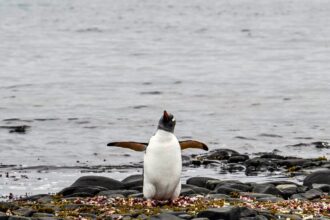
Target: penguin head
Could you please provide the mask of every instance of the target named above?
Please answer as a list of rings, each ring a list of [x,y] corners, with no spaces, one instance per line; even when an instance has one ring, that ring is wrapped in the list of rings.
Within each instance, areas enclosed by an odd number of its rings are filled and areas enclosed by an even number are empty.
[[[158,128],[158,129],[166,131],[173,133],[175,127],[176,121],[173,115],[169,113],[165,110],[162,116],[159,121]]]

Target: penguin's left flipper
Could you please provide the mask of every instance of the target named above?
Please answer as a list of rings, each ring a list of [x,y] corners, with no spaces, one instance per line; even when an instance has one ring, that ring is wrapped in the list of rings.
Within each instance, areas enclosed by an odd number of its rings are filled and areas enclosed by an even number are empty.
[[[201,142],[193,140],[187,140],[183,141],[179,141],[180,147],[181,145],[181,150],[187,149],[190,148],[202,149],[206,151],[208,151],[208,149],[207,145]]]
[[[126,142],[111,142],[106,145],[109,146],[114,146],[119,147],[126,148],[137,151],[145,151],[148,144],[146,143],[133,142],[129,141],[124,141]]]

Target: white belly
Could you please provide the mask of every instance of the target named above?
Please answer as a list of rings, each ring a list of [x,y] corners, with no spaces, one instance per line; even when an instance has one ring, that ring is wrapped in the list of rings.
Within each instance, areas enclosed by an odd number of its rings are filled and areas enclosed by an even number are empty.
[[[181,187],[180,177],[182,168],[181,151],[179,143],[176,137],[171,133],[164,131],[160,130],[151,138],[144,157],[144,180],[143,193],[146,198],[163,199],[173,199],[179,196]]]

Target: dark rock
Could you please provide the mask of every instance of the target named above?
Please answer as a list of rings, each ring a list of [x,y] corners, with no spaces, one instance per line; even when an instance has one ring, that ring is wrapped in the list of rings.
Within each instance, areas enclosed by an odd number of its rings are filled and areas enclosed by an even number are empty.
[[[330,144],[327,142],[317,141],[319,142],[315,142],[311,143],[317,148],[321,148],[319,149],[326,148],[330,148]]]
[[[295,159],[290,159],[280,160],[276,161],[276,164],[279,166],[284,166],[288,168],[293,167],[299,166],[302,167],[308,162],[310,162],[310,160],[308,159],[299,159],[293,158]]]
[[[192,219],[192,216],[188,214],[179,214],[181,215],[176,216],[182,219],[184,219],[188,220]]]
[[[79,213],[80,216],[84,218],[96,220],[97,218],[98,217],[94,214],[90,213]]]
[[[249,156],[247,155],[238,155],[236,156],[231,156],[228,160],[229,163],[236,163],[243,162],[249,159]]]
[[[303,184],[304,185],[310,187],[315,183],[324,184],[329,184],[330,186],[330,170],[323,170],[321,171],[317,171],[310,174],[304,179]]]
[[[227,165],[225,169],[226,170],[231,173],[235,173],[237,172],[244,171],[246,169],[244,165],[234,163],[231,163],[227,164]]]
[[[209,220],[209,218],[205,218],[202,217],[198,218],[193,218],[190,220]]]
[[[126,177],[125,179],[121,181],[123,184],[125,189],[131,189],[135,187],[142,186],[143,186],[143,175],[137,174],[138,175],[134,175]]]
[[[245,196],[256,200],[259,201],[273,201],[271,200],[275,199],[279,198],[271,194],[256,193],[248,192],[244,192],[240,193],[241,196]],[[281,200],[283,200],[282,198]]]
[[[233,183],[227,182],[229,183],[221,184],[220,186],[218,185],[215,190],[217,190],[217,187],[224,186],[240,190],[242,192],[248,192],[252,190],[252,186],[246,184],[240,183]]]
[[[235,180],[226,180],[222,181],[218,180],[211,180],[206,183],[206,188],[212,190],[214,190],[216,187],[223,186],[231,184],[243,184],[239,181]]]
[[[290,181],[271,181],[264,183],[267,184],[271,184],[275,186],[287,184],[292,184],[298,186],[298,184]]]
[[[87,197],[94,196],[100,192],[102,191],[106,191],[109,189],[107,188],[106,188],[98,186],[71,186],[61,190],[58,194],[62,195],[65,197]]]
[[[260,170],[263,166],[266,170],[269,167],[276,167],[276,165],[273,160],[267,159],[269,158],[265,158],[255,157],[257,158],[253,158],[245,161],[246,168],[247,167],[255,167],[257,171],[258,170]]]
[[[268,220],[268,218],[262,215],[257,215],[253,217],[243,217],[238,220]]]
[[[180,220],[183,218],[180,218],[174,215],[166,213],[162,213],[156,216],[153,216],[149,219],[152,220]]]
[[[185,188],[192,189],[195,193],[196,194],[207,194],[211,191],[205,188],[192,185],[188,184],[182,184],[182,189],[187,189]]]
[[[13,214],[19,216],[31,217],[36,211],[30,208],[20,207],[22,208],[17,209],[12,211]]]
[[[299,194],[294,194],[289,198],[292,199],[305,200],[307,200],[301,193]]]
[[[302,217],[298,215],[292,214],[276,214],[275,217],[276,215],[277,219],[283,219],[298,220],[302,220]]]
[[[281,192],[273,185],[271,184],[259,184],[255,185],[252,191],[257,193],[270,194],[274,195],[281,196]]]
[[[31,220],[31,218],[30,217],[16,216],[9,216],[8,220]]]
[[[214,208],[210,208],[204,211],[202,211],[199,213],[198,213],[197,217],[205,217],[211,219],[211,220],[216,219],[235,220],[239,219],[240,215],[240,209],[239,207],[227,206],[228,207]]]
[[[32,217],[34,218],[47,217],[54,217],[54,215],[53,214],[47,213],[35,212],[37,213],[33,213]]]
[[[18,206],[11,203],[7,202],[0,201],[0,210],[1,212],[5,212],[9,209],[11,210],[15,210],[19,208]]]
[[[262,155],[260,155],[260,158],[277,159],[285,159],[285,157],[280,155],[278,155],[274,153],[266,153]]]
[[[206,188],[206,183],[210,180],[217,180],[217,179],[209,177],[193,177],[188,179],[187,179],[186,183],[192,185],[199,186],[197,187],[202,187]]]
[[[253,210],[253,209],[246,207],[240,207],[240,217],[252,217],[257,215],[257,211]]]
[[[205,197],[207,198],[216,199],[221,199],[225,200],[231,198],[227,195],[225,194],[221,194],[217,193],[215,194],[209,194]]]
[[[186,155],[182,155],[182,164],[183,166],[187,166],[191,164],[191,160],[192,161],[190,157]]]
[[[321,197],[323,193],[321,190],[317,189],[312,189],[305,192],[306,193],[301,193],[302,196],[309,200]]]
[[[322,191],[323,192],[330,193],[330,185],[328,184],[312,184],[312,186],[314,189],[318,189]]]
[[[206,159],[213,160],[228,160],[230,157],[235,155],[239,155],[240,154],[236,151],[229,149],[215,149],[217,150],[213,150],[205,156]]]
[[[136,190],[108,190],[106,191],[102,191],[97,194],[100,196],[110,196],[115,194],[116,195],[120,194],[126,197],[129,195],[134,194],[136,194],[140,192]]]
[[[37,201],[41,198],[45,196],[51,196],[48,194],[38,194],[30,196],[20,199],[20,200],[25,201]]]
[[[113,190],[122,189],[124,188],[124,184],[121,182],[107,177],[97,176],[84,176],[82,177],[81,177],[77,180],[71,185],[72,187],[91,186],[97,186],[101,187],[106,188],[109,190]]]
[[[233,194],[241,192],[241,190],[225,186],[220,186],[215,189],[217,190],[214,190],[214,192],[222,194],[230,195],[234,195]]]
[[[287,199],[292,195],[298,193],[298,187],[294,184],[280,184],[282,185],[277,185],[276,188],[280,191],[282,196],[286,199]]]
[[[190,188],[183,188],[182,190],[181,188],[180,196],[184,196],[195,195],[195,192]]]

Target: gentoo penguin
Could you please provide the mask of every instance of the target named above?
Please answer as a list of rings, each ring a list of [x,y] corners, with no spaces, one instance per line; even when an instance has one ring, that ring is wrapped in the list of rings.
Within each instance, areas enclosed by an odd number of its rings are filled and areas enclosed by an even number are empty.
[[[181,187],[180,177],[182,168],[181,154],[181,150],[189,148],[196,148],[208,150],[208,147],[203,143],[192,140],[183,141],[179,142],[173,132],[175,127],[176,121],[173,115],[166,112],[165,110],[159,121],[158,127],[155,135],[151,137],[148,144],[135,142],[112,142],[107,145],[110,146],[114,146],[132,149],[136,151],[145,151],[144,160],[144,171],[143,194],[145,198],[150,199],[164,200],[171,199],[175,199],[180,195]]]

